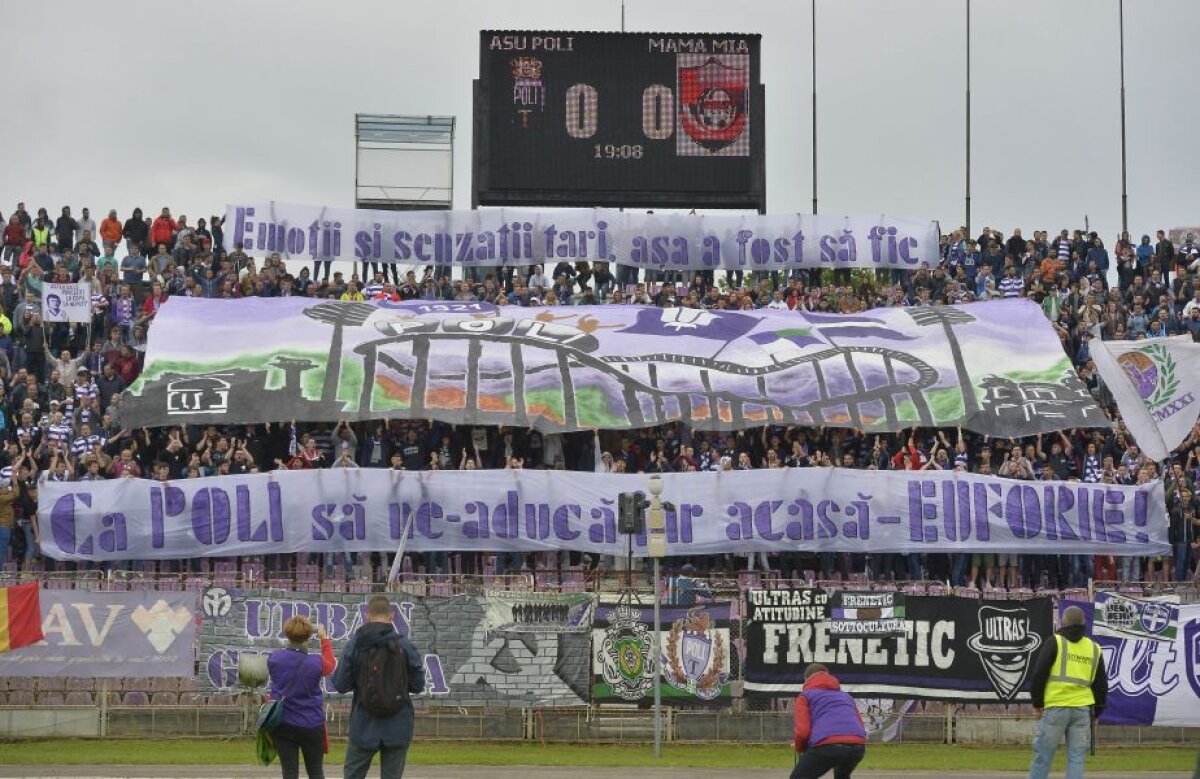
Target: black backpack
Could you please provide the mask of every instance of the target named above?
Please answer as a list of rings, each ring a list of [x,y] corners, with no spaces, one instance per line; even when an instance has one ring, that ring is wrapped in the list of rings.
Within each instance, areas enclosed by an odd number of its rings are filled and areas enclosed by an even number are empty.
[[[357,660],[355,687],[357,701],[372,715],[378,717],[391,717],[411,705],[407,657],[397,637],[375,641],[362,649]]]

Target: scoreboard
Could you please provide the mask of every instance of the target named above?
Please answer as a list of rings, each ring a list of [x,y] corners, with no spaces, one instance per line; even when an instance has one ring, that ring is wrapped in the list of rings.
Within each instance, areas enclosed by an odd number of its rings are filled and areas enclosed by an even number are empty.
[[[480,35],[480,74],[474,96],[473,206],[592,206],[649,208],[743,208],[765,210],[764,90],[760,80],[760,35],[514,31],[483,31]]]

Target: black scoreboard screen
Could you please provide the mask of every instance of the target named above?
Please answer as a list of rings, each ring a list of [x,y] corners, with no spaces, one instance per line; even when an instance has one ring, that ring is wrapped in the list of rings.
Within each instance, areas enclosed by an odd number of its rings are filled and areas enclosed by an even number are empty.
[[[760,79],[760,35],[509,31],[482,31],[480,38],[480,78],[475,82],[473,192],[474,205],[751,208],[765,211],[764,91]]]

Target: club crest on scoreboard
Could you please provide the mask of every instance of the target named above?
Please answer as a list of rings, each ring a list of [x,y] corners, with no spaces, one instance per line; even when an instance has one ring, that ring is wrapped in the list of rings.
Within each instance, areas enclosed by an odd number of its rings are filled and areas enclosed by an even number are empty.
[[[745,55],[678,54],[677,59],[678,127],[676,153],[680,156],[750,156],[749,113],[750,57]]]
[[[519,56],[512,59],[510,63],[513,80],[513,103],[523,128],[529,127],[530,115],[535,112],[542,113],[545,109],[545,90],[542,79],[543,62],[535,56]]]

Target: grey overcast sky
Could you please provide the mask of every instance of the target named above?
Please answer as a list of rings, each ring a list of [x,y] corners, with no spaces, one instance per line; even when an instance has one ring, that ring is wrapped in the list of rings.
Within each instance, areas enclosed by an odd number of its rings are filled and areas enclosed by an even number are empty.
[[[442,0],[436,3],[401,0],[243,0],[213,3],[190,0],[0,0],[3,21],[0,210],[8,216],[19,199],[35,207],[89,206],[98,219],[107,208],[157,210],[165,204],[194,218],[222,211],[227,202],[270,200],[352,206],[354,173],[353,115],[357,112],[442,114],[458,116],[455,206],[469,207],[471,82],[478,72],[477,31],[488,28],[618,30],[620,0]],[[973,227],[1081,228],[1085,214],[1109,244],[1120,226],[1118,0],[972,0]],[[947,230],[963,222],[965,0],[817,0],[820,208],[823,213],[881,213],[938,219]],[[1200,114],[1200,0],[1125,0],[1130,231],[1139,234],[1163,227],[1200,224],[1200,188],[1195,185]],[[767,101],[768,204],[771,212],[811,211],[811,0],[627,0],[626,29],[640,31],[761,33]]]

